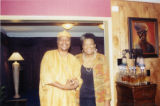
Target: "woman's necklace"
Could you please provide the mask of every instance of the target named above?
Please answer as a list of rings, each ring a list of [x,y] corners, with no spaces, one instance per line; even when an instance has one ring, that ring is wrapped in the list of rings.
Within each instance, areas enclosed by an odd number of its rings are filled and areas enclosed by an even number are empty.
[[[92,57],[88,59],[84,53],[82,55],[83,62],[83,66],[84,66],[86,71],[89,72],[91,72],[94,66],[94,61],[96,57],[96,54],[98,53],[95,52]]]
[[[85,70],[88,72],[91,72],[92,70],[92,68],[86,68],[85,66]]]

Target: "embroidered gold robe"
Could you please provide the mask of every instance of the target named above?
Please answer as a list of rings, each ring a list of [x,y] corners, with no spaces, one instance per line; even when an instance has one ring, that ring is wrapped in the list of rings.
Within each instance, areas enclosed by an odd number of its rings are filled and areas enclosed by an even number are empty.
[[[77,78],[79,81],[81,85],[82,81],[80,77],[80,64],[78,60],[72,55],[69,53],[65,58],[61,56],[60,55],[58,51],[59,50],[49,50],[51,51],[47,51],[43,57],[42,62],[41,60],[40,75],[40,83],[39,87],[40,103],[41,106],[78,106],[76,99],[76,90],[62,90],[53,86],[47,85],[46,84],[55,82],[56,81],[57,81],[62,84],[65,84],[67,80],[74,78]]]

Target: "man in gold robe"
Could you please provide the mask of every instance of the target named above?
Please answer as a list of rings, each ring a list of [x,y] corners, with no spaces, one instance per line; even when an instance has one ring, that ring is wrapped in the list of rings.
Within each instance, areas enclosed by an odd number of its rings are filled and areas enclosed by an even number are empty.
[[[79,62],[72,54],[68,53],[68,49],[70,48],[71,38],[71,34],[66,31],[65,31],[58,33],[57,43],[58,47],[58,49],[56,50],[51,50],[46,52],[43,57],[41,62],[40,73],[40,83],[39,87],[40,103],[41,106],[78,106],[78,104],[76,101],[76,90],[79,89],[80,85],[81,85],[82,81],[80,77],[80,67],[81,67]]]

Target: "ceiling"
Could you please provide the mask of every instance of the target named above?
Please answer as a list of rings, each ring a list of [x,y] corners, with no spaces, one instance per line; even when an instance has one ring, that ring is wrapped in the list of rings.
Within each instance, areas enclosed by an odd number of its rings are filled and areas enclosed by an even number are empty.
[[[6,33],[8,37],[56,37],[57,33],[64,30],[65,29],[60,26],[2,26],[2,30]],[[87,32],[91,32],[95,34],[97,36],[104,36],[103,30],[99,29],[98,26],[76,26],[74,27],[70,30],[69,31],[73,37],[78,37]]]
[[[27,21],[15,22],[5,21],[3,22],[2,23],[2,31],[6,33],[8,37],[56,37],[57,33],[64,30],[65,29],[61,26],[62,24],[62,22],[58,22],[54,23],[55,22],[51,22],[45,21],[47,22],[42,21],[36,22],[38,21],[34,21],[30,22],[31,21],[25,22]],[[75,26],[71,29],[69,31],[73,37],[79,37],[83,34],[87,32],[89,32],[93,33],[97,36],[102,37],[104,36],[104,31],[97,26],[100,24],[99,22],[95,23],[76,23],[76,25],[74,21]]]

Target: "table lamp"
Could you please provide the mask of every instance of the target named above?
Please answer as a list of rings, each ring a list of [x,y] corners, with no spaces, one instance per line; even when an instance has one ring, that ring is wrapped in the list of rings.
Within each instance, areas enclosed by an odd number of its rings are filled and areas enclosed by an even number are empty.
[[[19,91],[18,93],[19,89],[19,78],[20,64],[16,61],[21,61],[24,60],[22,56],[21,56],[19,52],[13,52],[9,58],[8,61],[14,61],[16,62],[13,62],[12,66],[13,74],[14,86],[15,94],[13,98],[20,98]]]

